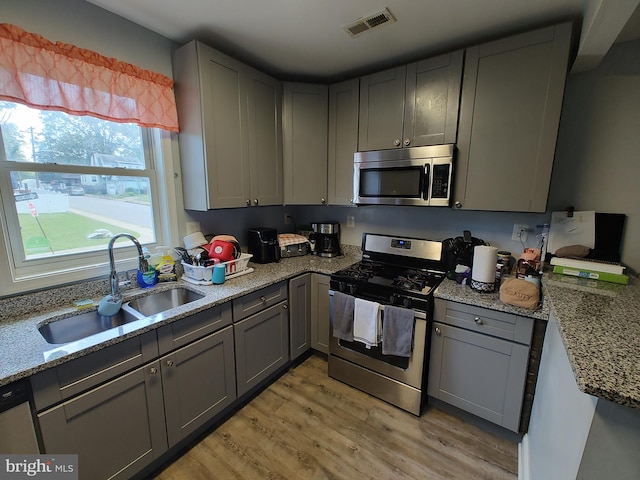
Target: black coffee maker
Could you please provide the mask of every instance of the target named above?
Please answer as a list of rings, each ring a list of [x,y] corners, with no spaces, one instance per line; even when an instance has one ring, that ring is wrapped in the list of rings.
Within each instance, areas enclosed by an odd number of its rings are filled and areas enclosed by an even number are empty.
[[[311,245],[311,250],[313,254],[324,257],[335,257],[341,255],[340,242],[340,226],[339,222],[320,222],[320,223],[311,223],[312,232],[309,236],[309,241]]]

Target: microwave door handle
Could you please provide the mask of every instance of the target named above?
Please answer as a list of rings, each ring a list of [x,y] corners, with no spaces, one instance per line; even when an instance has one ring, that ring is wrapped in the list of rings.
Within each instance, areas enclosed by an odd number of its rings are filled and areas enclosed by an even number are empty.
[[[423,189],[423,200],[429,200],[430,178],[430,173],[431,165],[429,164],[425,164],[424,168]]]

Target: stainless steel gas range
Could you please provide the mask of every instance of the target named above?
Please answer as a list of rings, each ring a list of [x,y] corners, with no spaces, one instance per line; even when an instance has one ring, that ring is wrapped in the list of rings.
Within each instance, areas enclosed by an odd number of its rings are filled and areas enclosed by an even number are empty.
[[[332,377],[419,416],[426,399],[426,389],[433,304],[433,291],[444,278],[445,268],[442,243],[431,240],[364,233],[362,244],[362,261],[331,276],[330,281],[332,335],[329,344],[329,375]],[[362,329],[363,321],[366,328],[379,328],[378,342],[365,339],[357,334],[352,336],[347,332],[350,319],[353,323],[353,332]],[[399,338],[404,344],[399,355],[395,348]],[[364,314],[372,317],[377,310],[380,318],[362,318]],[[351,304],[356,305],[352,314],[350,309]],[[387,348],[393,343],[394,348]]]

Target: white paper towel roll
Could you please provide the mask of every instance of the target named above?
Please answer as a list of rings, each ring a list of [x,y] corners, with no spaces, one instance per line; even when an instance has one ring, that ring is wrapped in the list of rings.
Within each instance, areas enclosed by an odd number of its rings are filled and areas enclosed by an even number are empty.
[[[487,283],[495,283],[495,278],[497,259],[497,248],[489,246],[476,246],[474,250],[472,272],[472,280]]]

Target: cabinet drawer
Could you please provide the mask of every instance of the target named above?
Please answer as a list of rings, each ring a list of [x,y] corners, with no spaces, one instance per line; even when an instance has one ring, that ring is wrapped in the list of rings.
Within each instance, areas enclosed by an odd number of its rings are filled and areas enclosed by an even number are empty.
[[[266,308],[287,299],[287,282],[280,282],[280,283],[267,287],[242,297],[233,301],[233,321],[237,322]]]
[[[162,355],[196,340],[227,326],[232,324],[232,318],[231,303],[229,302],[200,312],[162,327],[158,331],[158,342],[159,354]]]
[[[156,331],[151,331],[68,362],[59,366],[36,374],[31,377],[31,383],[33,391],[36,409],[41,410],[53,404],[66,399],[133,369],[158,356]]]
[[[489,309],[439,299],[435,299],[434,320],[446,324],[513,341],[530,346],[534,323],[534,319]]]

